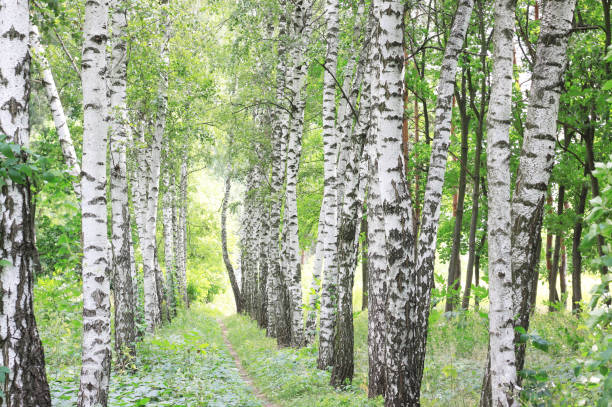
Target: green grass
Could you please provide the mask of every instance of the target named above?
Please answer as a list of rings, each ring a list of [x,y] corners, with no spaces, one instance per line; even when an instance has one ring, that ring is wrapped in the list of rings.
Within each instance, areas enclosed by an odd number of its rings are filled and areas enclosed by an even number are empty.
[[[109,406],[159,406],[260,407],[260,403],[241,379],[233,361],[222,339],[220,328],[215,319],[216,313],[196,304],[191,310],[182,312],[169,324],[160,329],[154,336],[148,335],[138,345],[137,356],[133,361],[134,371],[112,371]],[[57,407],[74,406],[78,390],[78,377],[80,368],[81,304],[78,286],[66,281],[53,279],[40,282],[36,288],[36,310],[39,329],[45,350],[49,382],[52,394],[53,405]]]
[[[355,380],[340,392],[328,385],[330,373],[316,369],[317,345],[301,349],[277,349],[275,340],[270,338],[250,319],[237,315],[227,316],[231,309],[231,295],[222,295],[215,304],[195,305],[157,332],[155,336],[146,336],[138,346],[138,354],[133,363],[135,371],[113,371],[109,406],[176,406],[253,407],[261,405],[242,381],[224,344],[216,318],[225,317],[230,339],[256,386],[270,399],[283,406],[291,407],[382,406],[382,400],[367,400],[367,312],[355,312]],[[605,342],[610,333],[600,332],[599,339],[587,328],[586,321],[564,312],[544,314],[538,312],[532,318],[523,393],[525,406],[595,406],[610,367],[610,357],[600,366],[588,369],[596,344]],[[449,317],[437,308],[432,311],[422,390],[422,406],[474,406],[478,404],[488,341],[486,312],[461,312]],[[55,277],[38,280],[35,291],[35,307],[39,329],[45,350],[48,374],[54,406],[73,406],[77,394],[80,363],[81,314],[82,310],[80,287],[72,280]],[[583,369],[577,376],[574,369],[582,364]]]
[[[355,318],[355,379],[352,385],[339,392],[328,385],[329,373],[316,370],[317,345],[301,349],[277,349],[275,340],[267,337],[250,318],[239,315],[228,316],[226,320],[230,341],[239,355],[245,368],[253,378],[258,387],[271,399],[286,407],[382,406],[382,401],[367,400],[367,312],[359,312]],[[486,312],[457,313],[451,318],[436,310],[432,314],[421,395],[423,406],[477,406],[479,402],[483,370],[486,359],[488,340]],[[523,382],[524,389],[522,406],[560,406],[595,405],[597,397],[592,389],[579,383],[582,379],[574,374],[574,369],[583,355],[584,345],[588,343],[584,322],[566,313],[535,314],[532,323],[531,338],[527,353],[527,364],[525,372],[528,376]],[[534,338],[538,343],[538,348],[533,345]]]
[[[245,369],[253,379],[258,388],[274,401],[283,406],[300,407],[381,406],[383,402],[368,399],[358,381],[341,391],[337,391],[328,385],[330,373],[316,369],[317,348],[313,346],[300,349],[277,349],[275,340],[265,336],[264,331],[259,329],[255,323],[245,316],[239,315],[234,315],[226,319],[229,339],[239,356]]]

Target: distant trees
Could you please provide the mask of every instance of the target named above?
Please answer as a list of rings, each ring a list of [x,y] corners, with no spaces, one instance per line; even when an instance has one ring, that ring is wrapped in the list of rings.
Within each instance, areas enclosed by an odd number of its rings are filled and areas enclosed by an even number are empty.
[[[167,2],[157,3],[154,10],[163,16],[159,37],[147,38],[143,47],[131,33],[144,11],[129,9],[135,5],[122,1],[102,2],[90,1],[85,5],[84,36],[82,47],[82,70],[78,69],[63,41],[55,31],[63,52],[81,81],[83,121],[82,163],[70,131],[69,123],[43,42],[45,32],[29,21],[32,18],[46,28],[50,14],[64,12],[36,4],[35,10],[30,10],[28,2],[9,2],[0,6],[0,25],[2,49],[11,54],[0,66],[0,131],[3,145],[10,146],[13,155],[7,156],[8,150],[2,149],[3,165],[15,165],[20,174],[0,177],[3,238],[0,249],[3,296],[2,338],[8,359],[2,363],[9,371],[2,383],[3,401],[13,406],[48,406],[51,402],[45,373],[43,348],[36,329],[32,307],[33,267],[37,256],[34,233],[35,216],[31,186],[39,188],[41,164],[30,164],[28,106],[31,87],[39,82],[30,78],[29,50],[42,79],[39,83],[46,94],[65,165],[82,211],[82,233],[83,329],[81,382],[78,398],[79,406],[106,405],[111,371],[111,293],[114,297],[116,362],[125,368],[134,355],[138,323],[142,314],[152,330],[160,323],[161,308],[171,307],[165,318],[174,317],[177,296],[184,307],[188,304],[186,270],[188,143],[183,139],[180,150],[174,154],[164,141],[171,137],[167,128],[170,23],[173,11]],[[162,80],[152,79],[157,86],[153,89],[145,87],[134,90],[134,76],[128,64],[128,47],[132,47],[131,58],[141,58],[140,48],[151,58],[149,46],[155,40],[160,43],[159,64],[149,64],[147,68],[159,70]],[[158,265],[156,235],[161,155],[165,156],[164,177],[176,180],[176,187],[163,189],[164,208],[171,219],[165,244],[166,279]],[[135,259],[135,247],[140,250],[145,271],[146,311],[142,313],[139,272]],[[157,95],[155,106],[148,105],[148,90]],[[132,222],[134,218],[139,239],[132,239]],[[128,12],[137,21],[130,27],[127,18]],[[112,207],[107,211],[107,186]],[[138,174],[130,164],[135,155]],[[112,47],[107,59],[107,40]]]
[[[306,214],[312,233],[297,231],[304,248],[311,244],[314,261],[305,322],[305,343],[313,342],[318,314],[320,322],[318,366],[332,371],[331,383],[338,386],[352,378],[352,294],[362,220],[367,217],[367,276],[369,343],[369,395],[384,395],[387,405],[418,405],[424,365],[436,250],[452,262],[448,288],[441,287],[447,298],[447,310],[468,309],[472,298],[476,307],[484,292],[480,286],[482,262],[487,260],[491,309],[491,364],[485,375],[483,401],[516,406],[524,349],[514,331],[518,325],[527,330],[529,311],[535,295],[533,291],[543,203],[530,189],[544,193],[548,187],[558,128],[555,110],[556,84],[562,83],[572,5],[568,3],[545,9],[540,23],[540,12],[518,6],[519,17],[528,19],[529,30],[516,33],[529,50],[516,63],[513,48],[515,3],[497,3],[494,8],[480,1],[458,1],[452,18],[433,16],[431,8],[417,5],[406,9],[398,3],[379,1],[370,4],[370,24],[363,18],[365,5],[359,2],[348,6],[330,0],[323,3],[326,33],[317,38],[321,62],[312,56],[308,82],[317,84],[322,93],[310,109],[320,116],[309,127],[320,126],[319,183],[303,178],[319,189],[320,206]],[[262,168],[270,181],[270,234],[266,239],[270,262],[267,283],[267,331],[281,346],[300,345],[292,335],[300,330],[295,289],[290,290],[283,278],[297,269],[295,225],[306,224],[296,218],[295,203],[300,214],[300,185],[295,186],[295,153],[294,110],[291,72],[296,44],[294,24],[299,19],[302,2],[293,7],[283,3],[278,15],[277,44],[267,68],[272,80],[261,85],[262,93],[274,79],[276,91],[268,94],[271,129],[258,124],[255,129],[271,147]],[[533,74],[524,124],[520,116],[523,105],[515,71],[519,65]],[[252,182],[249,174],[244,201],[247,220],[252,217],[253,196],[266,202],[262,187]],[[449,208],[444,198],[447,189],[459,192],[451,234],[442,213]],[[459,295],[461,272],[459,257],[463,250],[469,252],[463,298]],[[431,76],[437,84],[435,113],[430,113],[433,96]],[[522,142],[520,163],[510,146]],[[262,159],[248,158],[244,174]],[[242,277],[259,279],[264,274],[248,272]],[[520,164],[516,180],[510,176],[515,164]],[[527,260],[523,267],[518,259],[524,251]],[[532,238],[516,245],[521,234]],[[576,209],[583,214],[584,196]],[[530,226],[515,226],[523,218]],[[459,159],[447,162],[449,152]],[[434,60],[435,76],[428,68]],[[550,62],[557,68],[542,68]],[[450,129],[460,124],[457,134]],[[537,126],[529,122],[538,116]],[[437,239],[441,227],[445,235]],[[523,204],[526,213],[518,215]]]
[[[581,275],[586,269],[606,273],[607,266],[586,261],[605,252],[603,236],[594,236],[592,247],[581,245],[583,229],[589,229],[590,198],[601,194],[594,164],[609,154],[609,62],[605,57],[611,43],[610,2],[594,3],[575,11],[575,0],[561,0],[553,3],[468,0],[406,4],[395,0],[353,1],[322,0],[221,2],[213,11],[182,0],[86,1],[83,44],[78,34],[80,8],[6,0],[0,7],[0,47],[7,56],[0,61],[0,155],[2,320],[0,328],[6,350],[4,391],[15,405],[49,405],[43,353],[33,317],[32,292],[35,252],[33,195],[37,190],[37,169],[29,167],[30,104],[53,119],[30,118],[56,136],[67,188],[81,210],[84,335],[79,406],[106,404],[111,362],[111,294],[114,307],[114,347],[116,364],[127,368],[143,330],[152,333],[186,307],[197,291],[187,280],[187,264],[207,256],[192,252],[199,237],[188,231],[209,226],[196,223],[189,212],[189,183],[196,159],[226,178],[220,210],[218,261],[225,263],[238,312],[250,315],[281,346],[299,347],[318,343],[317,367],[330,371],[331,384],[340,388],[354,376],[353,328],[355,271],[362,256],[363,309],[368,311],[368,394],[384,397],[387,406],[419,405],[430,315],[445,299],[449,319],[467,311],[489,293],[490,347],[480,405],[518,405],[526,350],[520,334],[528,331],[539,277],[549,282],[550,311],[562,309],[568,292],[566,270],[572,264],[572,310],[580,313],[582,301]],[[449,265],[448,283],[434,285],[436,259]],[[238,257],[234,260],[231,214],[240,212]],[[548,270],[539,273],[543,239],[547,241]],[[313,276],[305,291],[303,278],[312,256]],[[35,64],[38,76],[29,76],[28,47]],[[461,255],[467,255],[466,280],[461,282]],[[82,47],[81,69],[70,53]],[[8,170],[8,164],[25,170],[21,177]],[[29,89],[35,89],[35,103],[29,103]],[[214,29],[222,44],[209,40]],[[64,44],[62,29],[71,36]]]

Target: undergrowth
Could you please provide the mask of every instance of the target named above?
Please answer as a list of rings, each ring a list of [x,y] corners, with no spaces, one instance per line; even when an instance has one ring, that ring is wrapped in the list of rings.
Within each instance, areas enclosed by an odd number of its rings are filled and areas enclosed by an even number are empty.
[[[233,361],[223,342],[220,329],[213,316],[201,306],[195,305],[190,310],[181,312],[172,322],[161,329],[153,336],[146,336],[138,346],[137,356],[132,362],[133,371],[112,371],[109,406],[146,406],[261,407],[260,403],[241,379]],[[36,307],[39,328],[45,349],[49,382],[54,407],[66,407],[76,405],[80,359],[81,304],[78,287],[73,283],[47,279],[37,284]]]

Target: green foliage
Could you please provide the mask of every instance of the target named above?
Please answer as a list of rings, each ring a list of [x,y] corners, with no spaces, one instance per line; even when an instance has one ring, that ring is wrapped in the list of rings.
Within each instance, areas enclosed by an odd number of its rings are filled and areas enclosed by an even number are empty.
[[[301,407],[337,407],[341,406],[368,407],[381,406],[381,400],[369,400],[363,390],[354,384],[345,387],[342,391],[338,391],[329,385],[330,372],[316,369],[317,348],[312,346],[300,349],[277,349],[274,339],[266,337],[264,331],[260,330],[254,322],[241,315],[236,315],[226,319],[229,339],[239,356],[244,367],[253,379],[255,383],[268,397],[284,406]]]
[[[182,311],[170,325],[164,327],[154,336],[148,336],[138,345],[137,356],[132,362],[133,370],[113,371],[108,406],[172,406],[255,407],[262,406],[239,376],[232,359],[224,345],[218,325],[211,314],[200,307],[195,306],[188,312]],[[39,279],[35,294],[36,316],[44,345],[53,406],[66,407],[75,405],[78,391],[78,378],[80,362],[80,344],[82,304],[80,298],[78,282],[56,276]]]
[[[27,147],[8,141],[6,135],[0,133],[0,154],[4,155],[0,163],[0,188],[3,187],[8,179],[17,184],[33,184],[35,187],[41,183],[54,182],[58,181],[62,175],[59,171],[50,168],[50,162],[48,158],[35,153]]]
[[[610,274],[604,274],[601,283],[594,287],[590,303],[590,312],[586,323],[589,334],[585,343],[581,345],[583,359],[575,369],[575,373],[579,380],[582,387],[599,394],[598,406],[608,406],[612,401],[612,335],[609,330],[612,323],[612,311],[609,305],[609,285],[612,280]],[[586,219],[591,222],[589,230],[583,240],[582,247],[587,248],[594,246],[599,235],[603,237],[605,243],[602,248],[603,254],[591,260],[595,267],[612,266],[612,155],[610,159],[607,163],[597,163],[594,175],[597,176],[603,187],[599,195],[591,200],[592,210]]]

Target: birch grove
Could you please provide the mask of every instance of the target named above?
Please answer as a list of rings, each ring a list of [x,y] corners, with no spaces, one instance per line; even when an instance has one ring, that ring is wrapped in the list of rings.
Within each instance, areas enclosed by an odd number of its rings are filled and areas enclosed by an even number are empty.
[[[0,0],[0,397],[0,406],[224,405],[343,405],[399,407],[429,405],[606,405],[610,396],[610,296],[612,171],[612,111],[612,2],[473,0],[410,2],[395,0],[228,0],[52,1]]]

